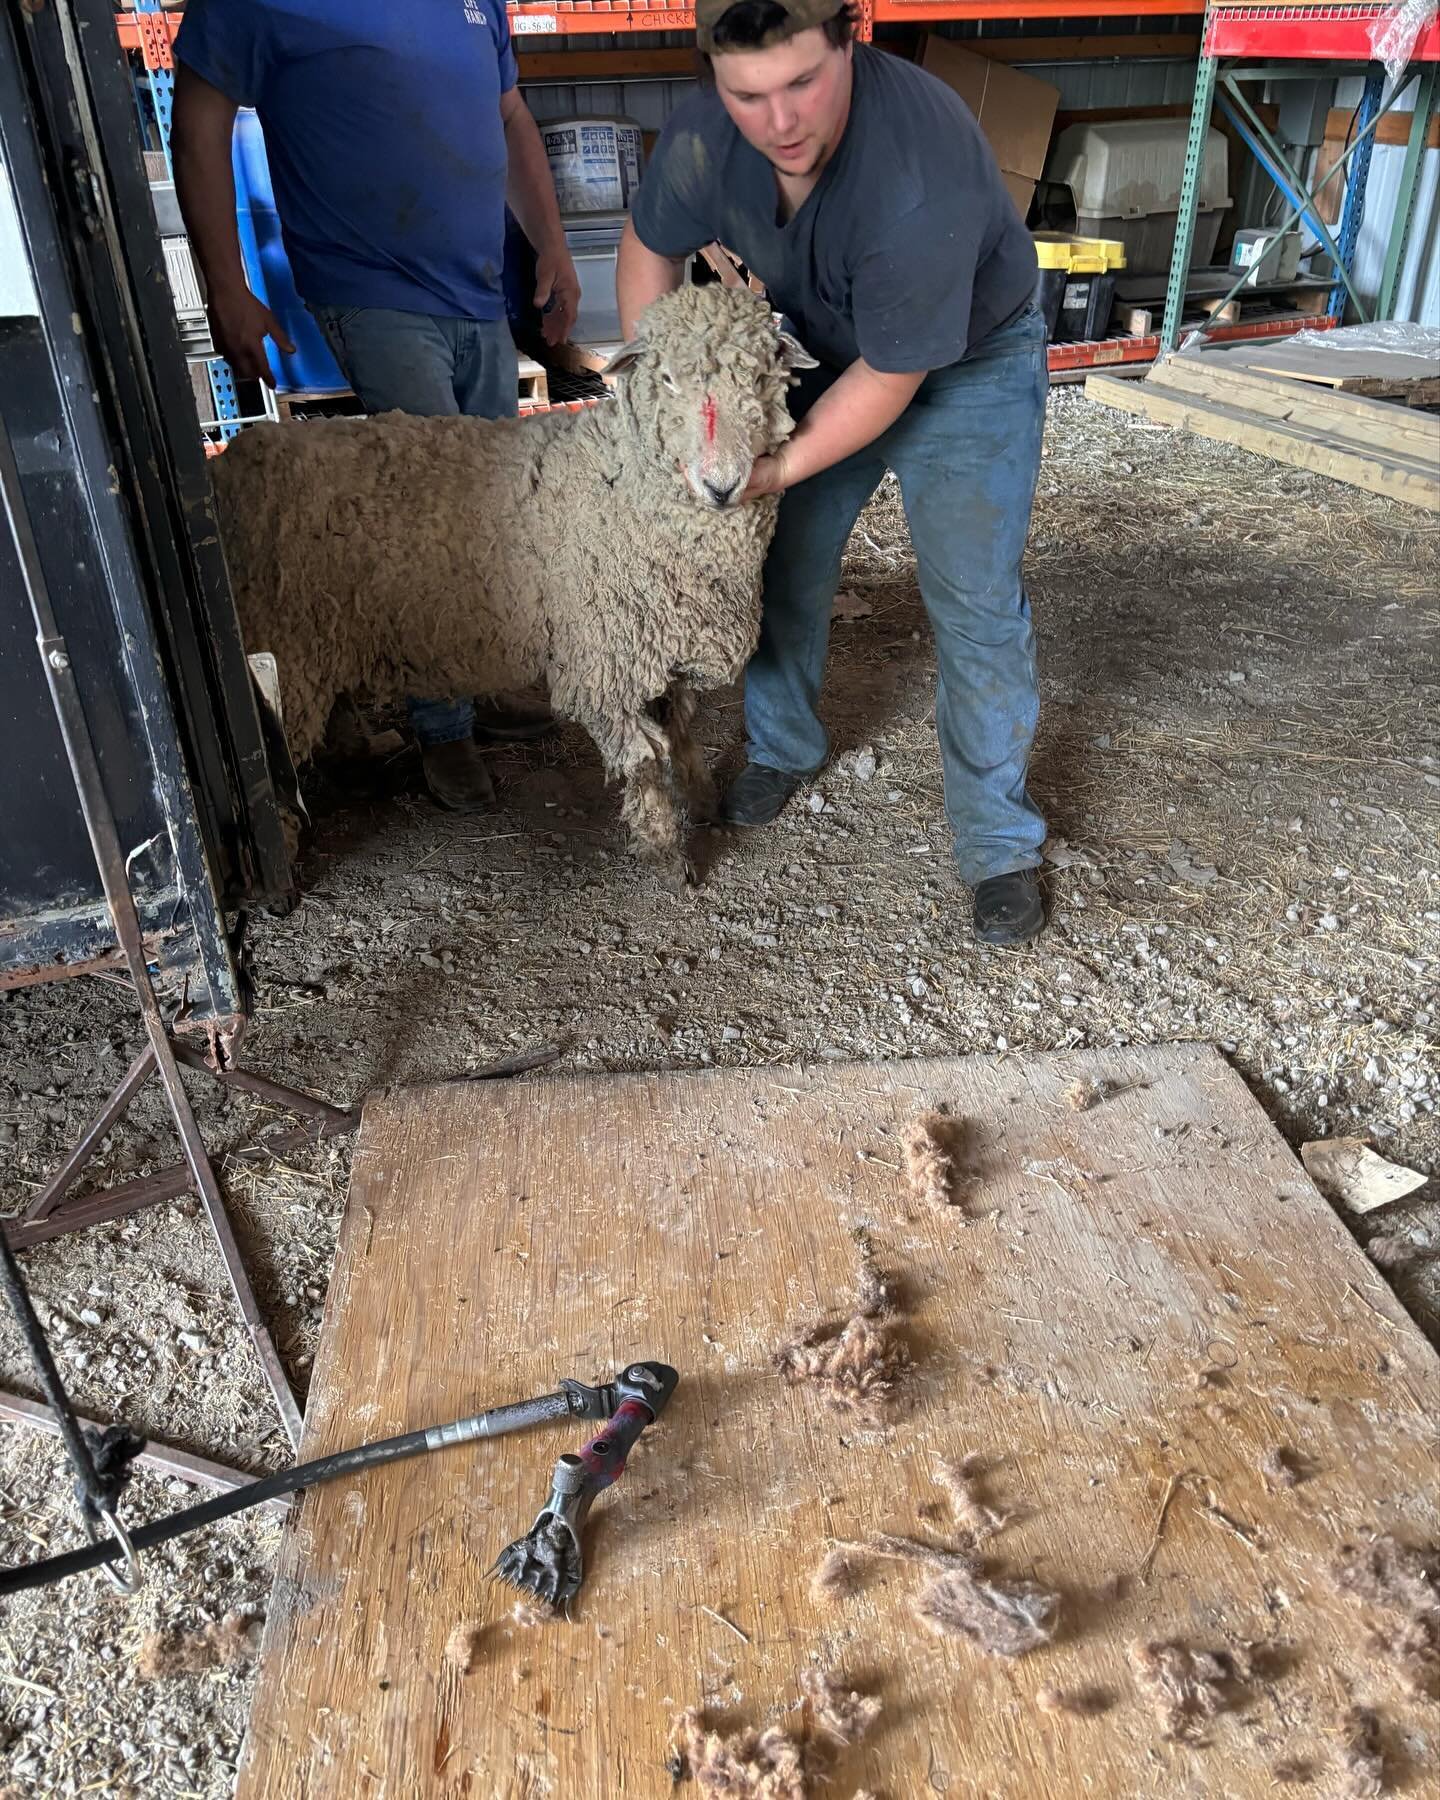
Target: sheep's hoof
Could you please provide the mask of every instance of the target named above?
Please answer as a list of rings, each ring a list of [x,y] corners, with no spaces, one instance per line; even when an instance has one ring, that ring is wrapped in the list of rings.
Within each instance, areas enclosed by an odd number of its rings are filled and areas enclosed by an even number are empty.
[[[668,853],[654,853],[647,855],[645,859],[663,885],[679,896],[698,884],[698,873],[693,862],[681,852]]]

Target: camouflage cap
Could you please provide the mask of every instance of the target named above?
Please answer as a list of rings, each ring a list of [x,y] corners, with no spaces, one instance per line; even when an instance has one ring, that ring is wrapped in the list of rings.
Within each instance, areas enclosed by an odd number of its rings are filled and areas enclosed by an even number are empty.
[[[778,27],[767,36],[762,47],[781,42],[805,30],[821,26],[845,10],[849,0],[773,0],[788,20],[784,28]],[[694,8],[698,48],[708,54],[715,50],[713,31],[737,0],[695,0]]]

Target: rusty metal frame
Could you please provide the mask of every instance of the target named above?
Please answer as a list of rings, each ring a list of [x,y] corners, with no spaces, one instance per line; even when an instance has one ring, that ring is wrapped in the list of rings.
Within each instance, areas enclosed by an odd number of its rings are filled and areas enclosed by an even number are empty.
[[[249,1073],[222,1066],[226,1041],[212,1039],[213,1067],[201,1052],[174,1039],[155,990],[124,853],[67,646],[57,622],[5,421],[0,417],[0,511],[8,524],[36,630],[41,664],[56,713],[106,901],[129,973],[148,1040],[23,1221],[5,1227],[12,1249],[191,1191],[198,1195],[222,1257],[233,1292],[291,1444],[298,1449],[303,1417],[250,1281],[216,1173],[181,1078],[181,1064],[204,1071],[224,1083],[308,1113],[315,1124],[301,1139],[355,1129],[359,1116]],[[152,1072],[161,1080],[186,1161],[142,1183],[66,1200],[67,1190]]]

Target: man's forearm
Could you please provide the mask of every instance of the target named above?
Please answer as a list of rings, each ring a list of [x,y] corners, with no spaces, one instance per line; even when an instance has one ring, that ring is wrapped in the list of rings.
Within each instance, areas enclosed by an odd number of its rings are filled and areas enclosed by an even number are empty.
[[[553,179],[538,127],[528,108],[523,103],[515,107],[504,121],[508,160],[507,201],[527,239],[537,252],[565,250],[565,237]]]
[[[815,404],[780,453],[787,488],[821,472],[874,442],[902,415],[925,378],[925,372],[898,375],[879,372],[858,359]]]
[[[181,213],[210,298],[245,289],[246,281],[238,230],[231,143],[235,107],[216,106],[213,89],[196,96],[183,66],[177,88],[172,145],[175,186]]]
[[[627,219],[617,257],[617,303],[623,339],[628,342],[634,338],[639,317],[652,302],[680,287],[684,274],[684,260],[661,257],[647,248],[641,241],[631,220]]]

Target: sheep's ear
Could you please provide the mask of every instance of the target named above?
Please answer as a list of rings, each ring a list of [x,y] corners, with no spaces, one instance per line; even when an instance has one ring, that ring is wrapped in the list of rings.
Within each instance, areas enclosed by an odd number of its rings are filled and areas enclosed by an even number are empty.
[[[645,346],[643,340],[637,339],[626,344],[614,353],[601,371],[602,376],[612,376],[629,370],[639,361],[644,352]]]
[[[789,370],[800,370],[813,369],[819,366],[817,359],[810,355],[793,335],[781,330],[778,334],[780,344],[782,366]]]

